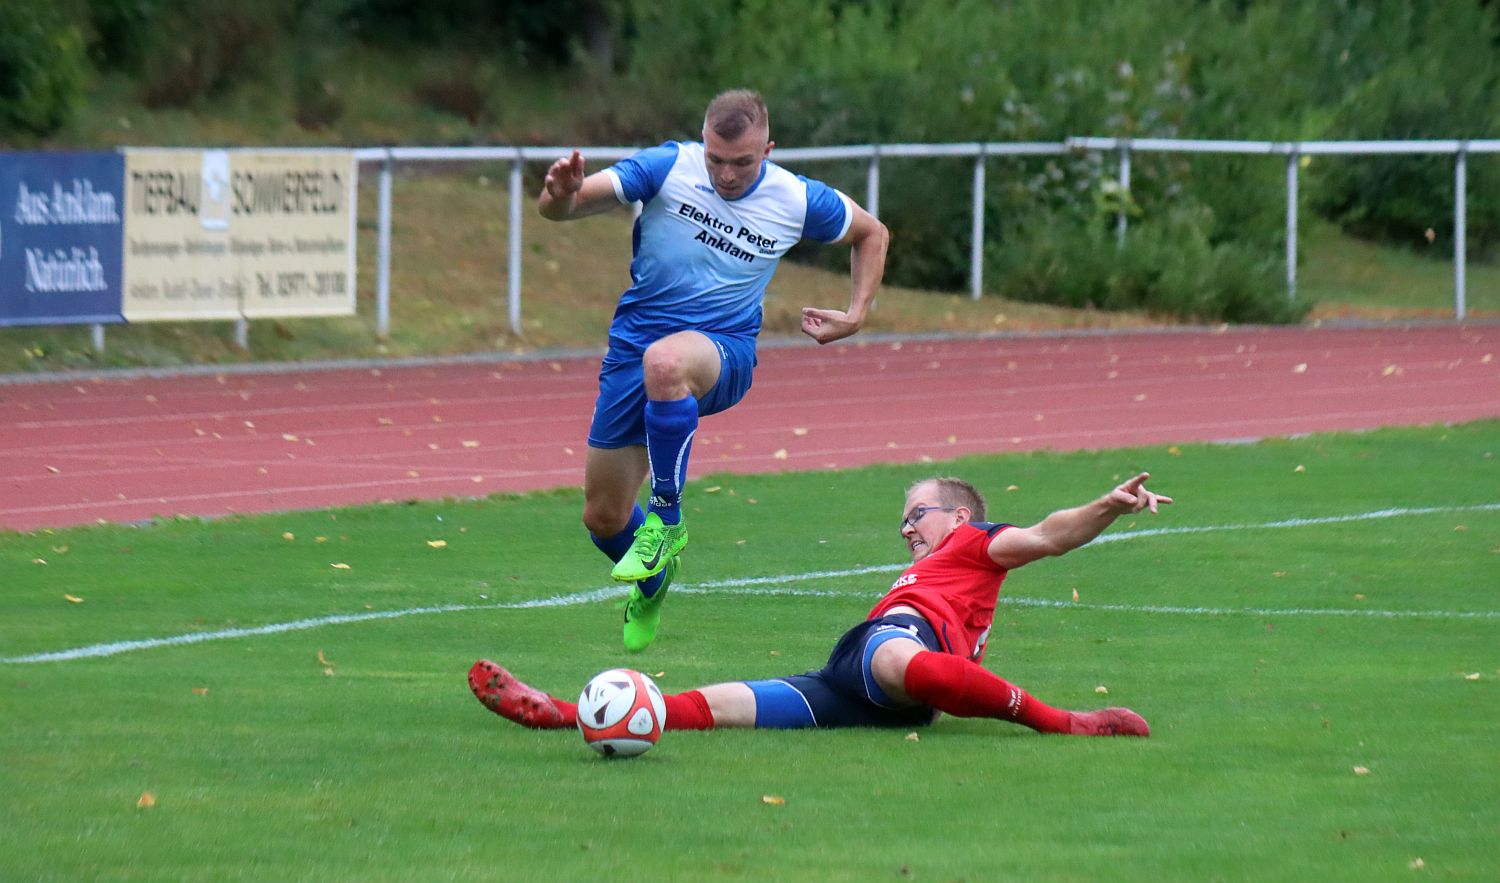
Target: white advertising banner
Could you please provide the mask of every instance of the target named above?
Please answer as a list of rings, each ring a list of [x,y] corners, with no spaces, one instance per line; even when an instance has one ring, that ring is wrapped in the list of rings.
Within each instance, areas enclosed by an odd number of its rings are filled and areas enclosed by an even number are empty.
[[[123,264],[123,314],[128,322],[350,315],[355,313],[356,162],[352,151],[257,151],[133,150],[126,155],[125,184],[126,207]]]

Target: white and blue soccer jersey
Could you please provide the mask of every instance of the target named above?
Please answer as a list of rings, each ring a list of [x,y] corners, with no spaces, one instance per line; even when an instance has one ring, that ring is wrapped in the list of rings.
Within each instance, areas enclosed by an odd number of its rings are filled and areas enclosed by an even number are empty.
[[[641,201],[644,205],[633,232],[632,286],[621,296],[611,328],[611,343],[642,349],[664,336],[684,329],[755,336],[761,328],[763,296],[780,258],[803,237],[830,243],[844,237],[853,219],[853,206],[846,196],[821,182],[798,176],[769,161],[763,163],[759,180],[741,197],[726,201],[715,191],[705,165],[703,144],[694,142],[669,142],[637,153],[607,169],[621,203]]]

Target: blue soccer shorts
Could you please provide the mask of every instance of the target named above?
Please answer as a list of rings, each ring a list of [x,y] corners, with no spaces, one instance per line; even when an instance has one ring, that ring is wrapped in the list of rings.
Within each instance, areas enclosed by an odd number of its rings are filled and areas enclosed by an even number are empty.
[[[916,640],[929,651],[940,647],[936,634],[924,618],[905,614],[892,614],[863,622],[842,636],[822,669],[786,678],[748,682],[757,702],[756,723],[757,728],[849,727],[854,726],[891,727],[927,726],[938,716],[935,710],[925,705],[898,705],[884,693],[869,672],[875,649],[890,639]]]
[[[588,438],[589,447],[611,449],[646,444],[644,412],[647,399],[644,384],[642,353],[612,343],[602,362],[599,378],[599,388]],[[699,417],[726,411],[743,398],[750,388],[757,360],[754,336],[700,332],[715,345],[720,357],[720,375],[712,389],[698,400]]]

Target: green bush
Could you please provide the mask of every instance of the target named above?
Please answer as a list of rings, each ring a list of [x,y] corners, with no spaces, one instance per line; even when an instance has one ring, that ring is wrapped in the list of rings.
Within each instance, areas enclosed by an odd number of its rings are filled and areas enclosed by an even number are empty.
[[[487,52],[513,66],[557,68],[586,60],[591,53],[603,56],[608,67],[617,31],[615,19],[619,0],[551,0],[545,3],[480,0],[308,0],[337,10],[337,19],[367,43],[386,46],[434,46],[476,53]]]
[[[1491,137],[1500,125],[1495,5],[1473,0],[1440,4],[1417,0],[1357,0],[1182,3],[1166,0],[1105,4],[1090,0],[935,0],[921,5],[890,0],[746,0],[733,4],[705,4],[695,0],[634,0],[628,6],[625,85],[691,121],[714,90],[735,86],[757,87],[769,100],[775,138],[787,145],[952,141],[1056,141],[1071,135],[1248,140]],[[1280,156],[1133,154],[1131,199],[1146,215],[1190,217],[1207,246],[1240,245],[1246,255],[1279,253],[1284,238],[1285,166]],[[1405,242],[1433,227],[1439,237],[1451,234],[1452,161],[1398,158],[1318,161],[1304,177],[1303,198],[1357,233]],[[956,288],[967,278],[968,172],[933,160],[924,167],[882,176],[881,216],[892,229],[891,279],[902,284]],[[1095,154],[1039,161],[990,160],[987,204],[991,225],[1008,237],[1049,216],[1088,217],[1102,184],[1115,175],[1115,157]],[[1470,236],[1477,246],[1500,240],[1500,201],[1471,204]],[[1494,164],[1470,166],[1472,193],[1500,188]]]
[[[264,76],[275,51],[295,20],[292,0],[254,0],[248,3],[231,0],[167,0],[156,19],[150,46],[143,64],[143,100],[149,107],[177,107],[228,93],[238,83]]]
[[[470,121],[518,129],[525,104],[506,104],[503,71],[558,72],[587,85],[558,86],[570,134],[599,143],[647,143],[666,137],[695,137],[704,103],[722,88],[756,87],[771,105],[773,137],[784,146],[913,142],[1055,142],[1072,135],[1208,139],[1480,138],[1500,136],[1500,6],[1490,0],[1325,0],[1095,1],[1091,0],[735,0],[560,0],[547,4],[444,0],[60,0],[66,7],[87,9],[90,55],[101,68],[133,73],[148,104],[179,106],[221,96],[248,79],[278,84],[300,126],[328,128],[342,118],[346,50],[358,44],[442,47],[440,59],[404,72],[419,102]],[[1262,304],[1258,255],[1280,256],[1286,197],[1281,156],[1136,153],[1129,195],[1109,191],[1118,157],[1093,151],[1041,158],[987,160],[986,218],[991,247],[1019,256],[1023,247],[1092,247],[1090,237],[1106,236],[1116,207],[1138,213],[1126,251],[1107,250],[1109,273],[1085,273],[1092,256],[1057,264],[1025,260],[1007,285],[1056,287],[1051,296],[1151,308],[1152,297],[1182,315],[1275,314]],[[1302,176],[1302,200],[1350,231],[1378,239],[1429,244],[1452,237],[1452,159],[1407,157],[1318,158]],[[887,278],[895,284],[945,289],[967,287],[972,160],[888,159],[882,162],[881,217],[894,231]],[[77,34],[45,0],[0,0],[0,127],[18,133],[49,132],[66,119],[86,73]],[[1500,201],[1475,198],[1470,205],[1469,239],[1477,253],[1500,246]],[[1500,162],[1471,162],[1470,191],[1476,196],[1500,189]],[[798,251],[798,259],[846,261],[842,249]],[[837,185],[863,198],[859,173]],[[1235,266],[1235,279],[1209,271]],[[822,163],[797,170],[823,176]]]
[[[1275,257],[1239,243],[1213,243],[1201,232],[1212,225],[1200,209],[1177,212],[1130,226],[1123,248],[1102,223],[1081,224],[1074,218],[1053,215],[986,251],[986,288],[1014,299],[1078,308],[1138,311],[1197,322],[1289,323],[1301,320],[1313,306],[1305,299],[1289,300],[1281,268]]]
[[[7,0],[0,4],[0,136],[39,136],[51,133],[70,120],[81,99],[88,68],[84,40],[77,27],[65,23],[49,0]]]
[[[683,0],[650,0],[633,7],[638,33],[664,36],[628,55],[627,74],[634,87],[674,104],[686,120],[697,114],[710,93],[691,84],[747,85],[761,90],[771,108],[774,136],[786,145],[966,141],[1060,141],[1070,135],[1185,138],[1197,98],[1198,45],[1214,43],[1205,32],[1230,27],[1217,13],[1162,0],[1102,5],[1088,0],[1021,0],[1003,6],[972,0],[908,4],[877,0],[856,4],[827,0],[751,0],[731,6]],[[1284,198],[1280,164],[1270,157],[1224,159],[1136,153],[1130,198],[1146,212],[1210,207],[1190,215],[1211,227],[1197,232],[1212,242],[1244,241],[1269,251],[1279,242]],[[882,164],[881,216],[893,232],[888,277],[896,284],[952,289],[967,281],[972,161],[915,160]],[[1043,159],[988,159],[986,209],[993,235],[1006,238],[1044,216],[1093,217],[1100,188],[1116,174],[1115,157],[1087,152]]]
[[[1195,136],[1292,140],[1376,140],[1494,138],[1500,131],[1500,65],[1494,4],[1478,2],[1425,3],[1420,0],[1382,0],[1288,3],[1255,3],[1230,16],[1202,43],[1195,78],[1202,90],[1191,117]],[[1357,235],[1398,243],[1424,243],[1428,228],[1447,240],[1452,234],[1453,158],[1408,156],[1319,157],[1302,178],[1307,204]],[[1490,199],[1470,202],[1469,235],[1476,248],[1492,247],[1500,238],[1500,205]],[[1492,166],[1470,163],[1470,190],[1475,194],[1493,192],[1500,184]],[[1222,213],[1237,203],[1210,192],[1207,198]],[[1210,179],[1214,192],[1233,183],[1217,175]]]
[[[87,0],[87,10],[91,25],[90,54],[101,69],[114,69],[138,71],[152,46],[157,16],[161,13],[162,0]]]

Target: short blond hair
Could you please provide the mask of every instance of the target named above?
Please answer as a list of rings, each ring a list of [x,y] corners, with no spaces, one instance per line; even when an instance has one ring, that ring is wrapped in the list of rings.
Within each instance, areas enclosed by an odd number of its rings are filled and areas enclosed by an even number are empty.
[[[762,97],[753,90],[738,89],[722,92],[709,103],[705,116],[704,128],[727,141],[736,140],[749,131],[763,131],[769,134],[769,114]]]
[[[907,491],[908,496],[919,487],[929,483],[934,484],[937,497],[944,506],[968,508],[972,521],[985,521],[986,503],[980,492],[971,483],[955,477],[931,477],[919,481],[910,486]]]

